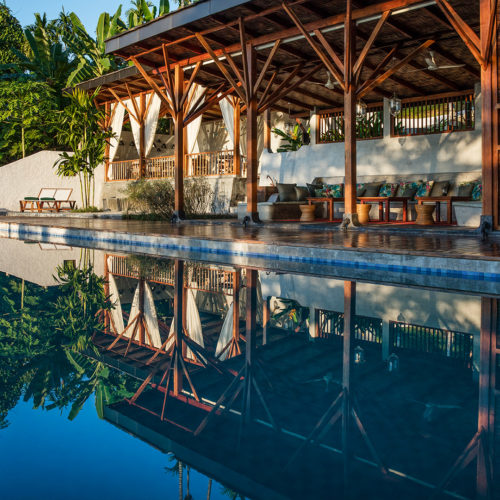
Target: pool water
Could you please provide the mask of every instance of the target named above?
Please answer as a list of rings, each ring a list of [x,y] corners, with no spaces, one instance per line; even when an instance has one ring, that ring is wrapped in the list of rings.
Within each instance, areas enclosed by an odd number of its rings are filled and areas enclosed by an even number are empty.
[[[0,238],[0,495],[2,499],[157,498],[201,499],[240,498],[348,498],[352,499],[497,498],[494,486],[499,474],[500,435],[494,431],[499,397],[495,379],[499,364],[496,344],[498,293],[481,294],[472,282],[457,293],[440,280],[427,280],[425,288],[401,282],[375,280],[373,275],[340,276],[307,268],[294,272],[209,262],[163,258]]]

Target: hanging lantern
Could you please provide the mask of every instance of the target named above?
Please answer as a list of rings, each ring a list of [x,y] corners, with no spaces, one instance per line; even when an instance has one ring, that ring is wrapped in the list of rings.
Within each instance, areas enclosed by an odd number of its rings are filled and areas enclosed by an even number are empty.
[[[391,353],[387,360],[387,369],[389,373],[394,373],[399,371],[399,365],[400,361],[398,356],[394,353]]]
[[[354,350],[354,360],[355,364],[362,364],[366,361],[365,357],[365,353],[364,349],[360,346],[357,346]]]
[[[356,107],[356,114],[361,117],[362,117],[366,116],[367,110],[367,106],[365,102],[361,100],[357,102]]]
[[[392,99],[391,97],[390,102],[389,100],[390,114],[393,116],[398,116],[401,112],[401,99],[398,98],[394,92]]]

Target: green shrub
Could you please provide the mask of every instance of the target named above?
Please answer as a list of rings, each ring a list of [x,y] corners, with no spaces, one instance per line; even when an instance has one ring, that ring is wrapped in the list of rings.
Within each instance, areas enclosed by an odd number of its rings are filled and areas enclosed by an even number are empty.
[[[211,212],[213,203],[214,193],[210,185],[206,179],[202,178],[191,178],[184,181],[184,203],[186,216],[189,217],[206,214]]]
[[[172,216],[174,208],[174,200],[175,196],[174,189],[170,181],[166,180],[148,181],[144,179],[140,179],[130,183],[124,191],[127,197],[129,204],[129,209],[144,214],[153,214],[155,217],[168,219]]]

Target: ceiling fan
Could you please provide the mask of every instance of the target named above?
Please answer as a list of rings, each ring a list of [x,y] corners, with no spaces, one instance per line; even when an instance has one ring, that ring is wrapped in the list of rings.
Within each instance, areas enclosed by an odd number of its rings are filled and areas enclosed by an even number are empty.
[[[327,69],[327,80],[325,83],[317,82],[311,82],[318,85],[321,85],[331,90],[335,89],[336,87],[340,85],[339,82],[333,79],[331,74]]]
[[[451,69],[455,68],[464,67],[466,64],[443,65],[437,64],[435,57],[435,52],[431,50],[428,53],[428,57],[424,57],[427,67],[416,69],[407,72],[409,73],[419,71],[424,71],[426,70],[433,71],[445,69]]]

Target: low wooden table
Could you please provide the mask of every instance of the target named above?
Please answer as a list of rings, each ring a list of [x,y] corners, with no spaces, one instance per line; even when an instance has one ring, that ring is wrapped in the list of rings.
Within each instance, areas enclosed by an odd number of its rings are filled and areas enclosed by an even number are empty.
[[[415,198],[419,205],[423,205],[425,203],[435,203],[435,222],[441,222],[441,203],[447,203],[447,216],[446,223],[451,225],[453,222],[452,213],[452,205],[454,201],[470,201],[473,199],[471,197],[463,196],[434,196],[430,197],[415,197]]]
[[[391,202],[401,202],[403,206],[403,222],[407,222],[408,202],[409,198],[405,197],[378,197],[357,197],[358,201],[362,204],[367,203],[371,204],[374,203],[378,203],[379,207],[379,221],[384,221],[388,223],[390,222],[390,206]],[[385,208],[385,215],[384,212],[384,206]]]
[[[344,202],[344,198],[321,197],[307,197],[308,204],[311,205],[315,202],[321,202],[328,203],[329,219],[330,223],[334,221],[333,217],[334,213],[334,203],[342,202],[343,203]]]

